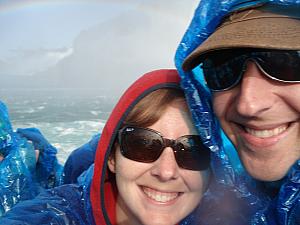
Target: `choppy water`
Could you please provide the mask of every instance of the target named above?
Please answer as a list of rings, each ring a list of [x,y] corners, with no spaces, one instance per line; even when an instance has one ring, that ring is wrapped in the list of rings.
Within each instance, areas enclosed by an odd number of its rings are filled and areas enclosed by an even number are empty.
[[[70,152],[88,141],[96,133],[101,131],[118,97],[110,95],[109,91],[85,89],[38,89],[34,90],[18,89],[10,90],[0,89],[0,99],[7,105],[12,125],[14,129],[18,128],[35,127],[39,128],[47,139],[58,149],[58,158],[61,163],[65,161]]]

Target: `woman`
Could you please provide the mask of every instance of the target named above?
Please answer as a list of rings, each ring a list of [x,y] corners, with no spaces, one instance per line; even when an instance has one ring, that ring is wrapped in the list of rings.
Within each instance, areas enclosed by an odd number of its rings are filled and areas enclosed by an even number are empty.
[[[32,201],[23,202],[10,211],[0,222],[5,223],[21,221],[25,223],[36,224],[155,224],[178,224],[197,207],[208,185],[210,173],[209,167],[210,155],[209,150],[203,146],[192,122],[183,93],[180,89],[178,73],[174,70],[158,70],[144,75],[133,84],[123,95],[114,109],[103,130],[97,149],[93,177],[87,174],[85,183],[81,186],[65,185],[51,190],[42,194]],[[91,173],[90,169],[87,173]]]

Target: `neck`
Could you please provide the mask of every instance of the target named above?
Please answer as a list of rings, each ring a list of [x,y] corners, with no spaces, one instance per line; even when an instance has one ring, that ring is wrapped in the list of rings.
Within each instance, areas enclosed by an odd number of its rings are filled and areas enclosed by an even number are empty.
[[[277,196],[279,191],[281,187],[284,182],[285,178],[280,179],[282,180],[267,182],[260,181],[261,186],[263,190],[263,192],[264,192],[271,198],[273,198]]]

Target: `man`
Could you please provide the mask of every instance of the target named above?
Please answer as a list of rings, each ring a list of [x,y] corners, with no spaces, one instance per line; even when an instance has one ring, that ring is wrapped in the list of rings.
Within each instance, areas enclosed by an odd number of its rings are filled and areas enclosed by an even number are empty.
[[[219,11],[215,11],[215,18],[206,23],[206,27],[196,30],[197,24],[192,23],[181,44],[176,54],[177,66],[183,78],[192,82],[183,82],[188,96],[193,99],[189,84],[195,82],[191,70],[201,64],[203,73],[207,86],[212,91],[212,103],[214,112],[220,123],[223,130],[235,147],[241,161],[246,170],[261,186],[257,189],[271,199],[266,208],[253,216],[252,224],[300,224],[300,102],[300,6],[299,1],[266,1],[228,1],[226,5],[218,3]],[[204,18],[205,13],[209,13],[213,8],[208,1],[202,1],[196,13]],[[213,29],[218,20],[222,21],[208,38],[202,38]],[[201,116],[191,104],[192,111],[196,119]],[[197,39],[192,44],[186,41],[194,35]],[[181,58],[185,58],[182,65]],[[221,16],[226,11],[227,15]],[[185,46],[186,52],[181,46]]]

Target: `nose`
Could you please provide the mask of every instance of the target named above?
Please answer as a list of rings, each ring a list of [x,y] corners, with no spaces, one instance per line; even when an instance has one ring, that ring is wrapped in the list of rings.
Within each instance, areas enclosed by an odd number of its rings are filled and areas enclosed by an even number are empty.
[[[166,147],[163,151],[159,158],[154,162],[151,171],[151,175],[154,176],[161,181],[164,182],[177,179],[179,175],[179,168],[176,161],[174,153],[171,147]]]
[[[244,72],[242,80],[239,86],[239,91],[237,94],[237,110],[241,115],[249,117],[255,117],[271,108],[275,100],[275,96],[272,89],[273,87],[269,78],[265,75],[263,73],[254,61],[249,60],[247,63],[245,72]]]

